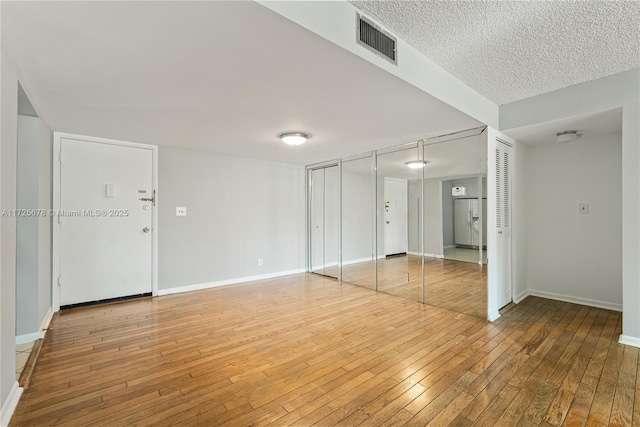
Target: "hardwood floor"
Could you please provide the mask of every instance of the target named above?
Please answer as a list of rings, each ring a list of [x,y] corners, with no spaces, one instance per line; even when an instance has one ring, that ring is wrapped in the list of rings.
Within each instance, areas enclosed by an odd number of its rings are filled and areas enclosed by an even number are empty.
[[[378,264],[378,290],[382,292],[416,301],[425,303],[486,319],[487,315],[486,297],[487,281],[487,272],[486,265],[453,260],[431,258],[425,257],[424,274],[422,269],[421,256],[408,255],[379,259]],[[343,266],[343,281],[375,290],[375,264],[371,262]],[[424,277],[424,290],[422,289]]]
[[[56,315],[45,339],[29,388],[24,392],[10,425],[15,426],[67,425],[78,426],[178,425],[182,426],[309,425],[373,426],[388,425],[522,426],[539,425],[640,425],[640,390],[638,349],[617,344],[622,315],[616,312],[532,297],[502,310],[502,317],[493,323],[462,314],[313,275],[299,275],[168,296],[69,310]]]

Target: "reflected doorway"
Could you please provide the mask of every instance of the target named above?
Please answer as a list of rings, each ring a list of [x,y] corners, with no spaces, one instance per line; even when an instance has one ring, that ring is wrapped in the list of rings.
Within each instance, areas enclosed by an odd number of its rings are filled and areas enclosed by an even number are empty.
[[[384,177],[384,201],[385,236],[384,240],[385,244],[385,256],[404,255],[407,251],[407,234],[408,230],[407,225],[407,181],[402,179],[388,178]]]
[[[310,270],[314,273],[335,278],[339,277],[338,257],[339,253],[339,178],[337,165],[308,170],[309,180],[310,204],[309,209],[310,215],[309,219],[310,227]]]
[[[450,260],[486,264],[487,260],[486,252],[487,244],[487,214],[486,177],[475,177],[461,178],[442,181],[442,209],[443,257]]]

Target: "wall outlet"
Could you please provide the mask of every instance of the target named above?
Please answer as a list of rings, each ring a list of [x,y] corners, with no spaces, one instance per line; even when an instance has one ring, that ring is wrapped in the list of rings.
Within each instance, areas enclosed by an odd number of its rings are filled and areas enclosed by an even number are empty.
[[[187,216],[187,208],[185,207],[176,207],[176,216]]]
[[[257,266],[263,266],[263,260],[262,258],[258,258],[257,264],[259,265]]]
[[[582,214],[588,214],[589,212],[589,204],[585,203],[580,203],[579,206],[579,213]]]

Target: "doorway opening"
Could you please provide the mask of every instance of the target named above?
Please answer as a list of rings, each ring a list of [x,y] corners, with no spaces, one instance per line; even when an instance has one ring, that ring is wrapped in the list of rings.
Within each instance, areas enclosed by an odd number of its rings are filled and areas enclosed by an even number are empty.
[[[406,255],[407,251],[408,237],[407,210],[408,196],[407,180],[401,179],[384,177],[384,205],[385,235],[384,239],[385,247],[385,256],[388,257]]]
[[[486,264],[487,260],[486,252],[487,244],[487,217],[486,176],[479,176],[442,180],[442,209],[443,257],[450,260]]]

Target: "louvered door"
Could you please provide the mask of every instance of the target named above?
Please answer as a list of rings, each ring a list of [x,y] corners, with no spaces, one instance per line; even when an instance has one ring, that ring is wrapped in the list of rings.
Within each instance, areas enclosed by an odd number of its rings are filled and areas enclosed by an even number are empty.
[[[511,222],[511,208],[512,170],[511,166],[512,152],[512,145],[498,139],[496,139],[495,157],[496,175],[495,173],[496,184],[496,217],[497,239],[497,260],[498,269],[497,273],[498,303],[498,308],[505,307],[512,299],[512,261],[511,257],[512,251]]]

